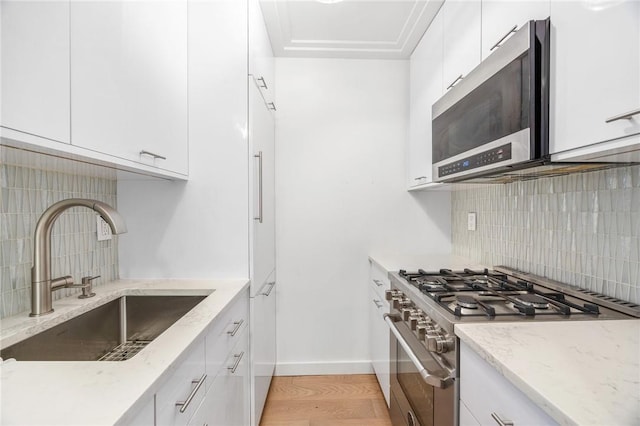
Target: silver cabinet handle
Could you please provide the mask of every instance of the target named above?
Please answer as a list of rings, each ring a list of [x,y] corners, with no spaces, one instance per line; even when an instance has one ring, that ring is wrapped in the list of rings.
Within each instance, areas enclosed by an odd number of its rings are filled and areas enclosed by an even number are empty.
[[[276,284],[275,281],[270,283],[266,284],[271,287],[266,291],[261,294],[268,297],[271,293]]]
[[[514,426],[514,422],[510,420],[506,420],[501,419],[499,415],[497,413],[493,412],[491,413],[491,417],[495,420],[498,425],[503,426]]]
[[[264,78],[265,77],[261,77],[256,80],[257,81],[262,83],[258,85],[261,88],[268,89],[268,87]]]
[[[234,356],[236,359],[236,360],[233,366],[229,367],[227,367],[230,371],[233,375],[234,374],[240,363],[244,355],[244,351],[239,354],[235,354]]]
[[[184,402],[176,402],[176,404],[174,405],[181,407],[179,411],[181,412],[179,413],[184,413],[187,409],[196,394],[204,382],[207,377],[208,376],[204,373],[200,379],[196,381],[192,381],[192,384],[196,384],[196,386],[191,392],[187,398]]]
[[[373,282],[378,286],[379,286],[379,287],[384,285],[380,280],[374,279],[373,278]]]
[[[373,303],[375,304],[377,308],[381,308],[383,306],[381,302],[380,304],[380,301],[376,299],[373,299]]]
[[[382,316],[396,339],[408,356],[422,378],[426,383],[432,386],[443,389],[449,387],[454,382],[454,378],[445,370],[441,370],[434,372],[427,371],[404,338],[395,324],[391,315],[386,313]]]
[[[608,118],[605,122],[608,123],[619,120],[626,119],[630,119],[635,115],[636,115],[640,114],[640,109],[636,109],[628,112]]]
[[[428,178],[425,176],[421,176],[419,177],[414,178],[415,181],[419,181],[420,180]]]
[[[275,111],[277,110],[276,106],[275,106],[274,102],[271,102],[267,103],[267,104],[270,110]]]
[[[452,88],[456,83],[464,78],[465,77],[461,74],[448,86],[446,90],[448,90]]]
[[[516,32],[518,27],[517,25],[513,25],[515,26],[512,28],[490,48],[490,51],[492,51],[500,46],[505,39],[511,34]]]
[[[258,155],[254,155],[254,158],[258,158],[258,164],[259,186],[259,207],[258,216],[253,218],[257,221],[258,219],[259,223],[263,223],[263,162],[262,151],[259,151]]]
[[[152,157],[155,159],[159,159],[166,160],[166,157],[161,155],[150,152],[145,150],[141,150],[139,154],[142,156],[143,155],[147,155]]]
[[[243,323],[245,321],[241,319],[242,320],[236,321],[233,323],[235,326],[233,330],[227,332],[231,337],[235,336],[238,331]]]

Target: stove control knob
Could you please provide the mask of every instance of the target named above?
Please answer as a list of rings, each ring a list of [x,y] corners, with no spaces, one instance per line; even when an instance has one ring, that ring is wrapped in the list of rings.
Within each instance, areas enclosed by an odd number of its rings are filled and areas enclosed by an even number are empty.
[[[454,349],[455,344],[452,338],[439,333],[436,333],[427,335],[426,339],[427,347],[429,351],[441,354],[448,352]]]
[[[422,316],[417,322],[415,329],[419,339],[420,340],[424,341],[427,336],[435,330],[435,325],[431,324],[429,320]]]
[[[406,297],[403,296],[398,298],[393,298],[393,307],[398,310],[409,307],[412,303],[411,300]]]
[[[398,290],[392,289],[394,290],[385,290],[385,298],[387,301],[391,301],[394,298],[403,296],[402,295],[402,293]]]
[[[409,321],[409,319],[412,314],[415,310],[414,309],[409,307],[404,307],[406,308],[402,308],[401,311],[403,321]]]
[[[424,320],[424,316],[422,316],[422,311],[418,309],[417,310],[413,310],[409,316],[407,321],[409,322],[411,330],[416,330],[417,325],[420,320]]]

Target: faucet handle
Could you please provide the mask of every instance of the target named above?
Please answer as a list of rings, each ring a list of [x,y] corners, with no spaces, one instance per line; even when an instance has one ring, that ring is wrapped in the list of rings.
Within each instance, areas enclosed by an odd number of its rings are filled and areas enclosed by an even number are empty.
[[[82,290],[82,294],[78,296],[78,298],[83,299],[92,297],[96,295],[92,290],[92,281],[100,277],[100,275],[96,276],[92,276],[94,277],[88,276],[82,277],[81,282]]]

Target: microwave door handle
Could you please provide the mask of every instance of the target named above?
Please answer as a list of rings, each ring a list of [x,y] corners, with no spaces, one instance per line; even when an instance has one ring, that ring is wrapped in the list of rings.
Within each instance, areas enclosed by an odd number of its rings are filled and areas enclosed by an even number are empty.
[[[419,360],[406,341],[395,324],[392,316],[388,314],[384,314],[384,319],[391,331],[406,353],[414,365],[425,382],[432,386],[443,389],[448,387],[453,382],[453,378],[449,376],[443,378],[428,371],[426,369]]]

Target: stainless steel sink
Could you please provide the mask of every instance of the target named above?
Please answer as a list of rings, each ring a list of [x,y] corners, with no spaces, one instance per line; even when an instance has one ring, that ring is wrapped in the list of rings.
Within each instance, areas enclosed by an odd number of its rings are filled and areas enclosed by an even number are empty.
[[[19,361],[121,361],[131,358],[205,298],[207,296],[125,296],[100,306],[81,315],[6,348],[0,350],[0,355],[3,359],[14,358]]]

